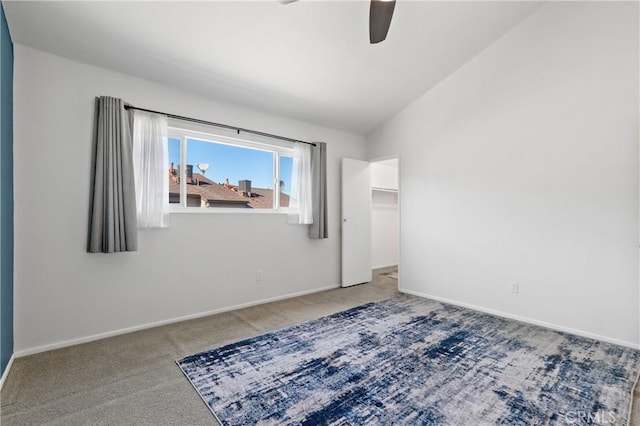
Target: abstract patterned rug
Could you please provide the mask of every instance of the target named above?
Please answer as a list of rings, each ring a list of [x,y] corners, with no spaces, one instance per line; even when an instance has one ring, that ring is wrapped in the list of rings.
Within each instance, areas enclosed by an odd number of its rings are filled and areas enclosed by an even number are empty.
[[[640,366],[640,351],[558,332],[412,296],[401,295],[387,301],[366,304],[346,311],[181,359],[177,363],[215,416],[224,425],[270,424],[397,425],[560,425],[605,424],[626,425],[633,388]]]

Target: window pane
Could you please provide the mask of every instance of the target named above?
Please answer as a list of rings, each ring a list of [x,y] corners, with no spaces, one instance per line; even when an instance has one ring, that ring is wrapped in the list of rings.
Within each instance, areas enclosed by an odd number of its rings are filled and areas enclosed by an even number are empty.
[[[175,138],[168,138],[169,168],[169,203],[180,203],[180,193],[179,176],[177,172],[180,164],[180,140]]]
[[[290,207],[290,202],[291,186],[292,178],[293,158],[289,156],[281,155],[280,158],[280,179],[279,183],[280,195],[280,207]]]
[[[274,154],[270,152],[192,139],[187,139],[186,179],[187,189],[187,207],[242,208],[273,208],[274,197],[273,188],[274,169],[273,168]]]

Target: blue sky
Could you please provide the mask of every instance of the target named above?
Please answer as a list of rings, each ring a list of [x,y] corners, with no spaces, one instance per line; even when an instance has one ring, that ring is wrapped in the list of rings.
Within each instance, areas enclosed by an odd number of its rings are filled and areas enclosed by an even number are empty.
[[[252,187],[263,188],[271,188],[273,179],[273,153],[264,151],[234,146],[187,139],[187,164],[193,165],[194,172],[201,173],[195,164],[202,163],[209,163],[209,168],[204,175],[215,182],[223,183],[227,177],[231,184],[237,185],[239,180],[247,179],[252,181]],[[289,194],[290,190],[292,166],[292,157],[281,157],[280,165],[281,171],[280,180],[285,182],[284,192]],[[169,137],[169,163],[173,162],[176,168],[180,163],[180,140]]]

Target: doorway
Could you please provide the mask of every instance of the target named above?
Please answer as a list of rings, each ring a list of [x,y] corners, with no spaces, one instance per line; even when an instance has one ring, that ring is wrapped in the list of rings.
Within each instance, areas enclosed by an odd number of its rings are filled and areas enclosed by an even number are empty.
[[[370,185],[371,201],[370,205],[371,249],[371,264],[374,275],[381,275],[385,278],[398,281],[399,249],[400,251],[399,236],[400,217],[399,206],[399,157],[393,157],[370,162]]]
[[[375,281],[377,276],[383,274],[383,278],[397,287],[399,276],[399,232],[400,228],[399,219],[399,157],[389,158],[366,161],[346,158],[342,158],[342,218],[341,222],[342,258],[342,287],[350,286]]]

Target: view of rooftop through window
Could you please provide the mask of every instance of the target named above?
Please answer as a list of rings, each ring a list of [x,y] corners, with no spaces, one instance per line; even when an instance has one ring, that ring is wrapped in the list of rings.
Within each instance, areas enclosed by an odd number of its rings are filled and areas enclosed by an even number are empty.
[[[275,151],[257,149],[190,138],[186,138],[186,207],[222,207],[271,209],[278,206],[288,208],[292,176],[293,158]],[[169,138],[169,195],[170,203],[180,203],[181,155],[181,141],[176,138]],[[276,177],[279,182],[279,194],[274,193]],[[279,177],[274,176],[279,168]]]

